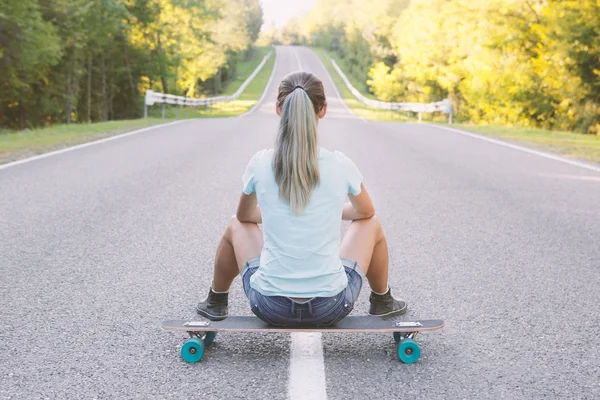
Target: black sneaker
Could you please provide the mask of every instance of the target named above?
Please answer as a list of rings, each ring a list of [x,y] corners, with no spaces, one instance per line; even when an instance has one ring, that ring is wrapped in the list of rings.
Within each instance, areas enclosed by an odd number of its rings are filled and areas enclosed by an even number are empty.
[[[401,315],[405,314],[407,310],[407,303],[403,300],[394,298],[391,293],[391,287],[386,293],[382,295],[371,292],[370,299],[370,307],[369,314],[374,316],[389,317]]]
[[[211,320],[216,321],[222,320],[228,317],[228,293],[215,293],[211,288],[207,297],[204,301],[200,302],[196,307],[197,313]]]

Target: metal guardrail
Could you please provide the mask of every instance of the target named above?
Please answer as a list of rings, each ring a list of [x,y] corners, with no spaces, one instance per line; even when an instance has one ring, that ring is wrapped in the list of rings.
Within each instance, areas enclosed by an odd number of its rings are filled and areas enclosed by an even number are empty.
[[[380,109],[396,111],[404,111],[409,112],[409,120],[410,118],[410,112],[418,113],[418,119],[421,123],[423,112],[431,113],[434,112],[441,112],[449,116],[449,123],[452,124],[453,112],[453,108],[450,99],[445,99],[439,102],[429,103],[419,103],[385,102],[369,99],[363,95],[351,84],[346,76],[333,59],[326,55],[327,58],[331,61],[334,68],[338,73],[350,91],[358,100],[371,107]]]
[[[236,100],[240,96],[255,77],[260,71],[271,56],[273,52],[270,51],[253,72],[233,95],[227,96],[221,96],[202,98],[191,98],[169,94],[165,94],[148,90],[146,91],[144,105],[144,118],[147,118],[148,107],[160,102],[163,105],[162,110],[162,117],[164,120],[165,114],[165,104],[171,104],[179,106],[185,106],[187,111],[187,107],[195,107],[204,106]]]

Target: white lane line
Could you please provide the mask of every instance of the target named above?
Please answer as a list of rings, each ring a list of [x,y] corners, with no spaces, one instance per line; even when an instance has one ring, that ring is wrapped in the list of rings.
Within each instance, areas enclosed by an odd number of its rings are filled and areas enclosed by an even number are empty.
[[[546,178],[557,179],[579,180],[580,181],[600,182],[600,176],[580,175],[557,174],[535,174],[538,176]]]
[[[597,172],[600,172],[600,167],[589,164],[579,161],[569,159],[559,156],[541,151],[528,148],[503,141],[472,133],[453,128],[431,124],[427,124],[427,125],[456,133],[473,138],[509,148],[517,150],[538,156],[560,162]]]
[[[321,338],[321,333],[291,333],[291,346],[290,369],[288,392],[289,400],[325,400],[327,397],[326,390],[324,362]]]
[[[150,130],[177,124],[188,121],[192,121],[197,119],[189,118],[191,119],[186,119],[163,124],[157,125],[121,134],[98,140],[85,143],[46,153],[16,161],[0,165],[0,170],[6,169],[15,166],[45,158],[69,152],[102,143],[123,138],[145,132]]]
[[[245,113],[239,116],[240,118],[248,115],[254,111],[263,101],[270,88],[272,82],[274,77],[275,72],[277,68],[279,58],[277,56],[277,51],[278,50],[274,49],[274,54],[275,60],[273,66],[273,68],[266,86],[260,98],[256,104],[249,110]]]

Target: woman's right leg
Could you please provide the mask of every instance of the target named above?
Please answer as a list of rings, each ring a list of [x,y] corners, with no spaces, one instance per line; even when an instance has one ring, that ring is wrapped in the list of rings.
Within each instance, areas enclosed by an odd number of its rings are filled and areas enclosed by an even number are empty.
[[[388,288],[388,253],[387,242],[380,221],[375,217],[353,221],[347,231],[343,238],[340,249],[340,256],[357,262],[364,271],[372,290],[378,293],[385,293]]]
[[[377,315],[399,315],[406,312],[406,302],[392,297],[388,282],[388,247],[381,223],[376,217],[353,221],[345,234],[340,247],[340,257],[352,260],[358,263],[365,273],[372,291],[370,299],[371,305],[370,313]]]

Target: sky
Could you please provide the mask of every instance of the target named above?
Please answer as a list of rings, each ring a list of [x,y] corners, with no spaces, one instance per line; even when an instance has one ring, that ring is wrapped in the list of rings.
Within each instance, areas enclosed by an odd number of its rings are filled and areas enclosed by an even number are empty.
[[[272,25],[279,27],[283,26],[288,20],[294,17],[298,17],[303,15],[311,9],[315,4],[317,0],[261,0],[264,14],[264,22],[263,29]]]

